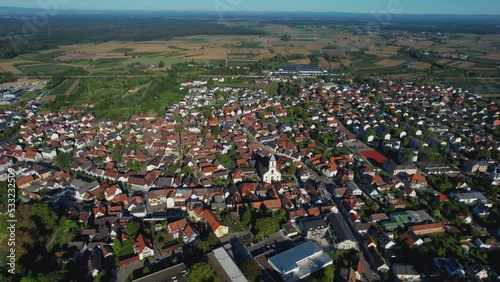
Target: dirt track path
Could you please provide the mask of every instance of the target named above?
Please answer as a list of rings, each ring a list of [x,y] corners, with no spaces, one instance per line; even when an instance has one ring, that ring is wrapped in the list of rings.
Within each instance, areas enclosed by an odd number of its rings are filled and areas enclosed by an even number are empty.
[[[66,96],[70,95],[76,88],[78,85],[80,81],[80,79],[77,79],[73,84],[65,93]]]

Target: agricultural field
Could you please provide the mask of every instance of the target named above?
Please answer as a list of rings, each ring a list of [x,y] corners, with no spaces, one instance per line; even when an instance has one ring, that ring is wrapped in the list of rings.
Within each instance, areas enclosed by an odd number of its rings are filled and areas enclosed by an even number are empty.
[[[400,47],[388,46],[383,46],[379,47],[375,45],[370,45],[368,51],[365,51],[365,54],[378,56],[381,57],[386,57],[388,58],[396,55],[400,49]]]
[[[49,95],[50,96],[69,95],[71,93],[70,91],[77,80],[73,79],[67,79],[52,89],[50,90]]]
[[[469,72],[484,76],[497,75],[500,62],[497,35],[451,34],[438,39],[431,36],[418,36],[395,34],[359,34],[344,28],[304,26],[292,27],[285,24],[268,23],[264,25],[248,23],[250,27],[263,30],[267,33],[263,35],[200,35],[180,37],[173,37],[167,41],[155,40],[140,42],[124,42],[112,41],[95,44],[83,44],[63,45],[56,49],[30,53],[6,60],[0,60],[0,71],[16,74],[47,75],[61,74],[72,75],[110,75],[154,73],[171,69],[172,65],[189,62],[219,66],[239,67],[257,65],[272,68],[290,63],[301,64],[316,64],[322,68],[330,70],[339,70],[349,75],[369,76],[386,75],[413,75],[417,77],[428,76],[432,72],[446,78],[465,76]],[[229,26],[234,22],[220,22]],[[157,67],[163,61],[164,67]]]
[[[431,69],[432,65],[430,63],[420,62],[415,62],[409,65],[410,68],[418,70],[426,70]]]
[[[21,60],[10,60],[0,61],[0,72],[9,72],[13,74],[22,74],[22,72],[18,67],[14,66],[14,65],[34,63],[33,61],[29,61],[20,59]]]
[[[186,94],[178,90],[178,85],[181,80],[175,82],[166,78],[157,78],[152,80],[145,78],[83,78],[81,79],[67,79],[51,90],[44,102],[44,108],[56,111],[71,108],[76,108],[92,113],[101,118],[107,118],[115,120],[127,120],[132,114],[161,113],[165,108],[178,100]],[[85,103],[94,102],[94,108],[86,108]],[[128,91],[132,88],[136,89],[133,91]]]
[[[84,72],[82,68],[67,65],[63,64],[35,64],[33,65],[22,65],[18,67],[23,73],[28,74],[52,75],[59,74],[67,74],[71,73],[74,74],[83,74]]]

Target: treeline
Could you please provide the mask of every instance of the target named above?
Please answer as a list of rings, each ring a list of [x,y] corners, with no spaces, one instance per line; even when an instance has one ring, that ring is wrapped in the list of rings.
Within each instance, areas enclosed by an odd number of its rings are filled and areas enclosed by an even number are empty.
[[[0,38],[0,58],[11,58],[21,54],[42,50],[56,48],[61,45],[87,43],[100,43],[113,40],[122,41],[168,40],[174,37],[197,35],[264,35],[265,31],[236,26],[231,27],[207,20],[185,19],[145,18],[135,18],[131,17],[102,15],[103,16],[60,16],[49,19],[46,25],[38,27],[31,26],[21,19],[11,18],[0,18]]]
[[[500,27],[500,21],[497,16],[487,15],[483,16],[467,15],[420,15],[390,14],[390,20],[387,19],[385,15],[378,17],[366,14],[318,13],[314,15],[314,20],[301,13],[294,16],[288,16],[287,19],[280,19],[264,20],[259,23],[262,25],[271,24],[286,25],[293,28],[299,28],[315,26],[318,27],[327,27],[335,29],[346,27],[358,26],[360,31],[371,28],[390,31],[395,30],[403,30],[411,32],[430,32],[453,33],[492,34],[497,34]]]

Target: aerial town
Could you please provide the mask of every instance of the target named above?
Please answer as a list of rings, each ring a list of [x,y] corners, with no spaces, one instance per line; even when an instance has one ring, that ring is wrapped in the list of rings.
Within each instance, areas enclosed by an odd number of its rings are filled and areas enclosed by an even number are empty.
[[[209,86],[207,80],[187,81],[178,86],[186,90],[186,96],[168,109],[164,116],[136,115],[126,122],[99,120],[76,109],[57,112],[39,110],[41,95],[23,106],[2,113],[2,122],[9,125],[21,119],[19,139],[1,145],[1,180],[6,180],[10,168],[16,172],[20,199],[24,202],[33,200],[45,202],[55,212],[75,223],[67,225],[60,245],[52,245],[57,261],[72,262],[81,275],[92,277],[113,269],[118,277],[126,277],[134,271],[152,271],[156,261],[166,259],[172,266],[160,271],[186,282],[186,267],[175,262],[189,262],[205,255],[215,274],[224,281],[247,281],[258,278],[262,281],[296,281],[334,266],[345,281],[376,281],[391,276],[407,281],[421,281],[422,277],[441,279],[448,277],[483,279],[499,276],[479,257],[500,247],[498,230],[487,229],[486,224],[498,225],[498,210],[492,210],[500,184],[499,141],[494,136],[500,128],[499,107],[461,89],[432,87],[428,85],[379,81],[374,85],[329,82],[314,78],[294,91],[285,89],[278,95],[269,95],[261,89]],[[438,255],[428,256],[433,248]]]

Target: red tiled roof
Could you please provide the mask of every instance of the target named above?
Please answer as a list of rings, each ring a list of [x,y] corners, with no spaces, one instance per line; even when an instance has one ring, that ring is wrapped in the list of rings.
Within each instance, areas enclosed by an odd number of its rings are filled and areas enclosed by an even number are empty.
[[[118,267],[128,264],[132,263],[136,261],[139,261],[139,256],[138,255],[125,259],[118,261],[117,265]]]
[[[203,215],[208,224],[210,225],[212,232],[214,232],[222,226],[223,224],[214,214],[211,210],[206,209],[203,211]]]
[[[135,247],[136,253],[140,254],[145,248],[146,247],[150,247],[150,244],[146,240],[142,234],[140,234],[135,241]]]
[[[187,220],[184,218],[185,219],[178,220],[174,222],[169,223],[168,226],[168,230],[170,234],[175,234],[181,232],[187,224]]]
[[[28,175],[28,176],[21,177],[16,180],[17,187],[19,187],[27,184],[30,183],[34,182],[34,179],[32,175]]]
[[[365,158],[370,159],[380,164],[383,164],[384,161],[388,159],[385,156],[374,150],[363,150],[365,151],[360,151],[360,154],[365,157]]]

